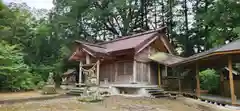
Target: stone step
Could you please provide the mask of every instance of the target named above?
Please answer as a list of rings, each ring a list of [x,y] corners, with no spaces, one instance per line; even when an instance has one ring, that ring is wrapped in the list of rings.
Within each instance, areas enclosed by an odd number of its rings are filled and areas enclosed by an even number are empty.
[[[151,91],[159,90],[164,91],[164,89],[160,88],[146,88],[146,90]]]
[[[65,94],[72,95],[79,96],[83,93],[72,92],[68,92]]]
[[[159,90],[152,90],[150,91],[147,92],[151,94],[154,93],[163,93],[165,91]]]
[[[154,95],[153,97],[157,98],[168,97],[170,96],[166,95]]]
[[[84,92],[85,88],[86,87],[75,87],[70,89],[69,89],[67,93],[67,94],[72,95],[80,95]]]
[[[84,90],[86,88],[84,87],[75,87],[73,88],[69,89],[71,90]]]
[[[153,95],[165,95],[167,93],[163,92],[156,92],[152,93],[149,94]]]
[[[168,97],[169,95],[163,90],[165,89],[159,88],[147,88],[146,90],[151,96],[155,98]]]

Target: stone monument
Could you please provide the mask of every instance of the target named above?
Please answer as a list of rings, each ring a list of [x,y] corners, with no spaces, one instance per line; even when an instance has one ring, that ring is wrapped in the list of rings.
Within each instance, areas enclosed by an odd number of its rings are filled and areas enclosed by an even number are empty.
[[[45,86],[43,87],[42,92],[44,94],[56,94],[57,92],[56,93],[55,83],[53,77],[53,73],[51,73],[53,72],[49,73],[49,76]]]

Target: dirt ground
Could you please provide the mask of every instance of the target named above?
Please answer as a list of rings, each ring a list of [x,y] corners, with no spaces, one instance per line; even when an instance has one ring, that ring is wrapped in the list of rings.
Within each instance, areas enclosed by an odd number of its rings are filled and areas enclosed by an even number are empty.
[[[118,96],[111,96],[113,97],[106,98],[103,102],[93,103],[82,103],[78,101],[77,102],[77,97],[64,98],[58,99],[35,101],[21,103],[9,104],[4,104],[0,105],[0,111],[234,111],[229,109],[210,104],[205,103],[195,100],[183,97],[180,97],[175,100],[166,98],[157,99],[145,98],[133,98]]]
[[[33,98],[44,97],[50,97],[59,95],[65,93],[61,90],[57,90],[58,93],[57,94],[49,95],[45,95],[41,94],[41,91],[37,91],[21,92],[15,92],[9,93],[11,92],[7,93],[0,93],[0,101],[4,100],[8,100],[23,99]]]

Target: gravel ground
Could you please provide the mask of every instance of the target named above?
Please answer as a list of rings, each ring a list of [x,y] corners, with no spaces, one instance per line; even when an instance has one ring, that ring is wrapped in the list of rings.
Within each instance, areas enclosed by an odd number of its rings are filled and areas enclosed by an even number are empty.
[[[106,98],[104,101],[96,103],[82,103],[78,101],[77,102],[77,97],[65,98],[49,100],[41,101],[36,101],[20,103],[0,105],[0,111],[233,111],[235,110],[230,110],[226,108],[217,106],[215,105],[205,103],[195,100],[183,97],[180,97],[175,100],[166,98],[157,99],[145,98],[130,98],[119,96],[111,96],[113,97]]]

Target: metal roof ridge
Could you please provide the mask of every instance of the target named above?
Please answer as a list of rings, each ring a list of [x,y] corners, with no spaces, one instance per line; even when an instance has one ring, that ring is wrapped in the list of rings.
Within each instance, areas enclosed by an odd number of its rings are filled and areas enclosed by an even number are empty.
[[[103,45],[95,44],[91,43],[78,40],[75,40],[75,42],[83,44],[97,47],[106,49],[106,47],[102,46]]]
[[[117,38],[112,40],[99,43],[97,44],[99,45],[103,45],[109,43],[118,41],[132,38],[139,36],[148,34],[160,31],[165,29],[166,27],[165,26],[160,28],[147,31],[138,33],[132,35],[122,36],[118,36],[122,38]]]

